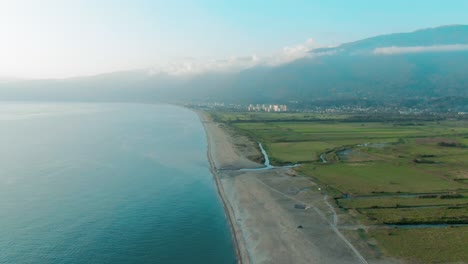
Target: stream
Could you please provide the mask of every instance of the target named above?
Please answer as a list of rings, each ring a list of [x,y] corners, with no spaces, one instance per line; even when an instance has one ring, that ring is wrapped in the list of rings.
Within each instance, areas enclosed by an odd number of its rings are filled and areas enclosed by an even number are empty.
[[[270,160],[266,151],[260,142],[258,142],[259,147],[264,158],[264,167],[260,168],[244,169],[240,169],[240,171],[260,171],[273,169],[278,168],[292,168],[300,166],[300,164],[289,165],[283,166],[273,166],[270,164]]]
[[[320,157],[321,162],[323,163],[327,163],[328,161],[325,159],[324,154],[321,154]]]

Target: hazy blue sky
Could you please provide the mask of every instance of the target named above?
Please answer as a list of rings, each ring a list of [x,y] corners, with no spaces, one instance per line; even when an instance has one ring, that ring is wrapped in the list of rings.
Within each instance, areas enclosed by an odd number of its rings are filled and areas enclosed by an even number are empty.
[[[254,60],[258,58],[280,56],[291,56],[313,46],[332,45],[380,34],[406,31],[449,24],[468,24],[468,0],[394,0],[390,1],[366,0],[251,1],[238,0],[234,1],[208,0],[193,1],[123,0],[0,0],[0,76],[28,77],[32,78],[65,77],[170,64],[175,61],[194,60],[201,61],[227,58],[234,62],[239,56]]]

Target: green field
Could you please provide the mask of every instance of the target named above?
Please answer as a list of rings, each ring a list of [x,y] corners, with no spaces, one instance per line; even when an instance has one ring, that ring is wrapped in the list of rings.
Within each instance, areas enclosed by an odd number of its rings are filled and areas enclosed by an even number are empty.
[[[274,165],[302,163],[296,170],[300,175],[312,178],[333,196],[342,210],[349,211],[363,224],[376,225],[394,224],[398,225],[417,224],[468,224],[468,122],[458,120],[420,121],[407,121],[357,122],[346,115],[267,113],[218,113],[214,114],[219,122],[223,122],[262,143]],[[389,231],[372,230],[371,234],[388,254],[417,260],[423,262],[436,262],[441,260],[468,261],[468,249],[461,250],[461,241],[468,241],[468,228],[450,228],[397,229],[389,235]],[[446,251],[441,255],[423,253],[428,250],[437,249],[438,245]],[[427,241],[416,243],[417,236],[425,237]],[[452,234],[455,230],[463,230],[461,233]],[[414,250],[406,249],[410,244]],[[325,158],[327,162],[322,162],[321,157]]]
[[[423,195],[415,197],[375,197],[356,199],[336,199],[339,206],[345,209],[360,209],[381,208],[404,207],[409,207],[428,206],[432,205],[437,206],[449,206],[464,205],[468,205],[468,193],[462,193],[463,197],[461,198],[455,198],[443,199],[439,197],[441,196],[436,194],[434,198],[422,198],[425,196]]]
[[[408,224],[416,225],[419,224],[462,224],[468,222],[468,208],[465,204],[460,206],[423,207],[393,208],[363,209],[357,209],[360,213],[366,216],[368,221],[373,224],[409,225]]]
[[[449,227],[445,228],[430,228],[408,229],[374,229],[370,231],[370,235],[378,241],[386,253],[392,256],[406,259],[412,263],[455,263],[466,262],[468,259],[468,251],[466,247],[468,234],[468,227]]]
[[[449,180],[420,170],[411,164],[402,163],[400,164],[394,164],[379,160],[374,162],[350,163],[339,162],[332,164],[306,164],[297,169],[304,175],[310,175],[329,185],[345,194],[358,195],[389,193],[420,193],[443,192],[449,192],[455,190],[464,190],[467,186],[460,182]]]
[[[325,142],[305,142],[286,142],[270,143],[265,146],[269,153],[271,153],[270,160],[274,163],[301,163],[313,161],[318,160],[321,153],[336,146]]]

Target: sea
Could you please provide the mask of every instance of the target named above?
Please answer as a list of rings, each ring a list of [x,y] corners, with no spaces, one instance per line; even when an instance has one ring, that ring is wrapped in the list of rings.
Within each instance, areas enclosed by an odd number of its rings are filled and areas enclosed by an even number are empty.
[[[196,113],[184,108],[170,105],[108,103],[60,103],[4,102],[0,104],[0,263],[217,263],[236,263],[236,256],[228,222],[209,167],[206,136],[202,125]]]

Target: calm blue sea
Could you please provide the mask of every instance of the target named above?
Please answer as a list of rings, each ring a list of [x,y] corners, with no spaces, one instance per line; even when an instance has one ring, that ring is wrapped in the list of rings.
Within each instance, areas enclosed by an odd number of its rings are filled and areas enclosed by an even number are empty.
[[[0,103],[0,263],[235,263],[235,255],[227,221],[210,172],[206,154],[206,137],[201,123],[194,112],[174,106],[133,104],[20,103]]]

